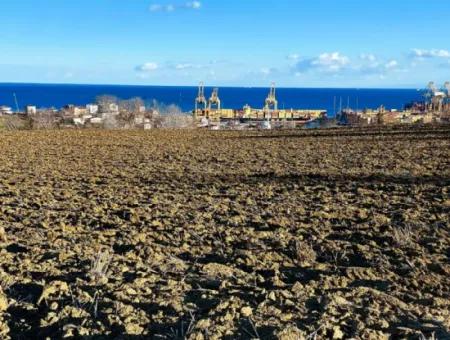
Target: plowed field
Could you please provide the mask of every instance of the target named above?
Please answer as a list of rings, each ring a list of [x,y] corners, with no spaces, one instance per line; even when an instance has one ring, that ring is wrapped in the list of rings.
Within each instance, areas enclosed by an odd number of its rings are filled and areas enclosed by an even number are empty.
[[[450,127],[405,129],[357,129],[263,132],[153,131],[61,131],[0,133],[0,338],[24,339],[98,336],[107,338],[204,339],[304,339],[352,338],[365,339],[436,337],[440,339],[450,339]]]

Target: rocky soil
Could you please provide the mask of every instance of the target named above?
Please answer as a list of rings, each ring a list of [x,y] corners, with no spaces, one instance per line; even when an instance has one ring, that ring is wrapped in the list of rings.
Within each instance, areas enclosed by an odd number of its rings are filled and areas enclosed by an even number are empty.
[[[0,136],[0,339],[27,339],[74,337],[93,338],[214,339],[404,339],[450,339],[450,127],[404,129],[343,129],[337,130],[245,132],[167,131],[88,131],[2,132]]]

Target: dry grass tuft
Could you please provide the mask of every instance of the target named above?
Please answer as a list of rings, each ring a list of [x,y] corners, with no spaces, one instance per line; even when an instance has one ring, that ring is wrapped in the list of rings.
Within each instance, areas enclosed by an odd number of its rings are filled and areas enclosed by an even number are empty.
[[[303,241],[297,240],[294,245],[294,255],[297,261],[302,265],[310,265],[314,263],[315,262],[317,258],[317,254],[309,243]]]
[[[393,239],[396,245],[401,246],[406,246],[412,244],[413,240],[413,234],[414,236],[412,229],[410,225],[408,225],[404,227],[395,228],[393,232]]]
[[[4,242],[5,244],[8,241],[6,232],[4,228],[0,226],[0,243]]]
[[[104,249],[106,250],[101,250],[96,254],[94,259],[91,260],[91,265],[89,273],[89,276],[95,284],[106,284],[108,280],[108,276],[107,274],[109,266],[111,262],[111,255],[108,249]]]

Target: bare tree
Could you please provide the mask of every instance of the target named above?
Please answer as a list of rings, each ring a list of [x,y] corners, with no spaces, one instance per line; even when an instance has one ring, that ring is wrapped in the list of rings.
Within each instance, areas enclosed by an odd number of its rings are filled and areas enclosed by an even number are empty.
[[[111,103],[112,104],[118,104],[119,100],[117,97],[110,95],[102,95],[96,97],[96,103],[99,107],[99,112],[101,113],[105,113],[110,112]]]
[[[119,103],[119,114],[118,118],[121,123],[126,127],[131,128],[135,126],[135,122],[136,118],[140,116],[144,117],[144,113],[142,110],[143,106],[145,109],[144,102],[141,98],[136,97],[126,100],[121,100]]]
[[[184,114],[179,106],[172,104],[167,105],[163,103],[160,103],[154,100],[151,107],[154,113],[154,124],[156,127],[173,129],[180,128],[189,128],[193,127],[193,117],[190,115]]]
[[[30,117],[31,128],[34,129],[50,129],[57,128],[59,124],[59,118],[57,114],[53,111],[51,110],[42,110],[31,116]]]

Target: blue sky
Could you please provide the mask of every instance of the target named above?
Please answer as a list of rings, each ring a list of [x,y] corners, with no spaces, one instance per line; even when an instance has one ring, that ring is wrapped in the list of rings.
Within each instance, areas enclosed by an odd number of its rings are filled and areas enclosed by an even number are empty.
[[[0,0],[0,82],[85,83],[104,84],[195,85],[201,80],[209,85],[232,86],[266,86],[273,81],[279,86],[292,87],[423,87],[431,80],[440,83],[450,79],[450,29],[448,23],[450,1],[443,0],[200,0]]]

